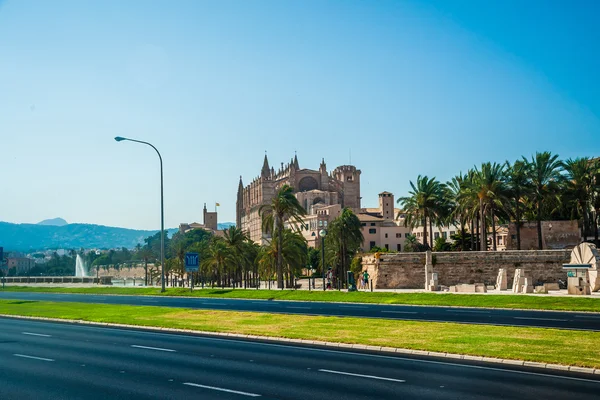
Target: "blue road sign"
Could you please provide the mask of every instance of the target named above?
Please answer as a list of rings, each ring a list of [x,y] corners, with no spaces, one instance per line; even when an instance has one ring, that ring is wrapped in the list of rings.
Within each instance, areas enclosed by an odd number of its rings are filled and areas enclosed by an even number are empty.
[[[199,254],[197,253],[186,253],[185,256],[185,268],[187,272],[194,272],[198,271],[199,267]]]

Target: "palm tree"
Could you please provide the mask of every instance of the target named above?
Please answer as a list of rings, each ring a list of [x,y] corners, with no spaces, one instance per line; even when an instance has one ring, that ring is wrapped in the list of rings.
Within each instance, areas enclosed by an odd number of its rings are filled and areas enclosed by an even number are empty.
[[[232,258],[235,260],[235,268],[234,272],[235,276],[235,280],[241,282],[241,280],[245,278],[247,267],[253,263],[254,259],[250,259],[249,254],[246,252],[247,248],[246,244],[249,239],[246,233],[243,232],[239,227],[232,226],[224,231],[224,240],[231,253]]]
[[[592,194],[593,174],[593,165],[588,158],[578,158],[574,159],[569,159],[564,162],[564,169],[566,173],[566,191],[567,197],[571,199],[573,205],[572,209],[576,211],[578,215],[583,218],[583,238],[586,242],[589,231],[589,224],[588,219]]]
[[[530,193],[531,186],[528,177],[528,164],[520,160],[516,160],[512,166],[507,160],[505,164],[505,180],[509,195],[512,201],[508,203],[510,212],[514,217],[515,221],[516,231],[517,249],[521,251],[521,246],[522,204],[521,204],[526,196]]]
[[[284,239],[283,231],[285,221],[292,221],[291,226],[298,225],[303,223],[302,218],[306,212],[297,199],[291,186],[284,184],[278,191],[270,204],[262,205],[259,209],[259,214],[262,219],[262,228],[263,232],[270,234],[276,242],[277,252],[277,263],[276,261],[278,287],[282,288],[284,283],[283,280],[283,264],[282,251]]]
[[[496,231],[495,227],[496,213],[505,203],[507,199],[507,191],[503,179],[504,170],[501,164],[487,162],[482,164],[480,170],[475,167],[473,179],[470,183],[470,191],[476,194],[479,203],[481,239],[481,245],[485,251],[487,248],[487,231],[486,216],[490,218],[492,226],[493,242],[493,250],[497,251],[496,238]]]
[[[562,162],[558,159],[558,155],[553,155],[549,152],[537,152],[532,158],[530,162],[523,157],[523,161],[528,164],[529,179],[532,185],[532,197],[534,201],[536,213],[538,244],[538,250],[543,248],[541,222],[543,217],[542,212],[542,204],[544,201],[558,185],[562,179],[561,172],[563,166]]]
[[[342,276],[342,281],[345,281],[346,272],[354,255],[360,247],[364,239],[362,233],[360,221],[354,212],[348,208],[344,208],[341,213],[329,226],[328,233],[325,240],[328,243],[326,249],[336,249],[338,265],[341,267],[338,276]]]
[[[262,276],[267,278],[270,282],[273,273],[277,266],[276,260],[282,259],[282,271],[285,270],[287,276],[288,288],[292,283],[294,274],[306,265],[308,258],[307,243],[303,236],[299,233],[286,228],[282,230],[283,239],[281,248],[279,248],[276,240],[272,241],[261,249],[258,259],[259,268]],[[283,289],[283,284],[277,286]]]
[[[418,175],[416,187],[410,180],[411,190],[408,197],[400,197],[397,201],[402,207],[406,216],[404,224],[413,228],[420,225],[424,226],[424,246],[429,247],[427,235],[427,224],[429,223],[439,215],[441,205],[443,201],[444,191],[442,184],[434,178]]]
[[[215,281],[220,281],[224,287],[225,281],[224,274],[232,263],[231,254],[223,238],[217,237],[216,236],[211,239],[206,256],[202,261],[202,268],[205,273],[211,272],[212,276],[213,288]]]

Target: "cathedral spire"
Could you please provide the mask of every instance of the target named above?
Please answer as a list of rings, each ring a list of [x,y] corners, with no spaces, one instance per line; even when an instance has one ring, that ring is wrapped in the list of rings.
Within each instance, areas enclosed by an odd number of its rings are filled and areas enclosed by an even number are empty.
[[[299,165],[297,155],[295,151],[294,159],[293,163],[296,170],[299,170]]]
[[[238,188],[238,192],[240,192],[244,189],[243,188],[242,176],[240,175],[239,183]]]
[[[270,170],[267,155],[265,150],[265,153],[263,165],[261,172],[261,177],[266,178],[268,178],[270,174]]]

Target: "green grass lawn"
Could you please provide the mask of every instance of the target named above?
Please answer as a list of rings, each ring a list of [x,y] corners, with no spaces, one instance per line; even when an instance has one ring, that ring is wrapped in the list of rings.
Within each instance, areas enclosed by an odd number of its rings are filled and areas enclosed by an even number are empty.
[[[262,299],[312,301],[351,302],[391,304],[420,305],[453,306],[499,308],[509,308],[600,312],[600,298],[578,297],[562,297],[543,295],[494,295],[419,293],[363,292],[314,291],[295,290],[215,289],[194,290],[193,293],[183,288],[168,288],[164,294],[158,288],[99,287],[87,288],[57,287],[6,286],[4,291],[99,294],[105,295],[112,294],[141,295],[187,296],[219,298]]]
[[[539,362],[600,368],[600,332],[589,332],[536,328],[510,327],[374,319],[291,315],[245,312],[180,309],[163,307],[107,305],[76,303],[0,300],[0,314],[46,317],[66,319],[188,329],[213,332],[224,332],[370,345],[514,359]],[[573,344],[577,347],[577,351],[571,351]]]

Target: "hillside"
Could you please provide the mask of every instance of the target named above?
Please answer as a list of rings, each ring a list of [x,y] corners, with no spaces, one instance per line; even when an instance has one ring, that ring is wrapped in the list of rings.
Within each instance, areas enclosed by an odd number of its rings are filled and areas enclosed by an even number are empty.
[[[143,243],[144,238],[152,235],[159,231],[137,230],[88,224],[69,224],[62,226],[31,224],[16,224],[0,222],[0,243],[6,250],[23,251],[40,250],[58,248],[117,248],[121,247],[132,248],[139,243]]]
[[[143,244],[145,238],[158,232],[158,230],[138,230],[89,224],[68,224],[61,226],[41,224],[16,224],[4,222],[0,222],[0,247],[12,251],[27,251],[63,248],[67,249],[92,248],[133,248],[139,243]],[[218,223],[218,229],[225,229],[236,224],[230,222]],[[179,229],[168,229],[169,237]],[[57,218],[54,222],[60,223]]]

